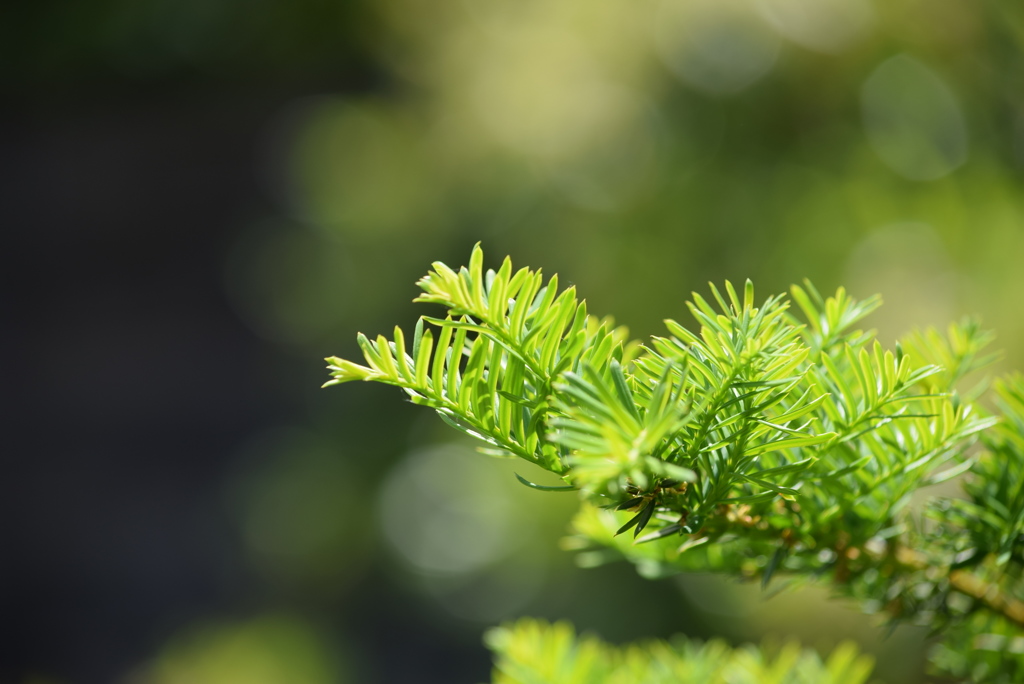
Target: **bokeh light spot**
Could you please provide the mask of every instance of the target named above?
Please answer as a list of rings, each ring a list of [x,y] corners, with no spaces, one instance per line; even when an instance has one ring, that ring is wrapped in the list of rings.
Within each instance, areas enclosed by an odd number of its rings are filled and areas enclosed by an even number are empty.
[[[501,474],[486,458],[460,447],[448,445],[414,452],[392,471],[383,488],[380,500],[381,522],[386,536],[400,556],[419,571],[454,574],[472,573],[512,553],[522,542],[522,527],[515,525],[512,516],[512,502]]]
[[[662,60],[682,82],[700,91],[718,95],[737,93],[746,88],[770,72],[778,56],[780,40],[760,18],[743,6],[730,3],[698,2],[694,3],[667,0],[661,4],[654,27],[656,47]]]
[[[875,69],[862,87],[861,100],[864,125],[869,142],[880,158],[895,172],[911,180],[928,181],[947,175],[964,163],[968,155],[968,133],[960,106],[948,86],[930,68],[908,55],[899,55],[888,60]]]
[[[823,53],[840,53],[864,37],[872,26],[874,15],[870,4],[865,0],[757,0],[762,14],[782,36],[807,49]]]

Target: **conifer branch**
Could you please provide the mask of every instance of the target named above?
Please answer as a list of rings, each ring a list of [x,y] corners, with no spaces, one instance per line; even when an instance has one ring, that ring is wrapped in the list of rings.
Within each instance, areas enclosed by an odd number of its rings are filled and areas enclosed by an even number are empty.
[[[400,386],[414,403],[432,406],[449,425],[487,443],[487,451],[517,456],[562,476],[565,487],[523,484],[541,490],[577,489],[584,502],[567,543],[588,566],[621,557],[641,565],[647,574],[709,569],[769,583],[774,575],[830,579],[840,591],[863,600],[864,607],[955,634],[981,611],[1018,628],[1024,627],[1024,601],[1017,597],[1024,582],[1024,379],[1017,377],[995,383],[998,412],[990,413],[975,402],[989,386],[984,380],[960,395],[961,381],[996,358],[984,350],[993,337],[970,319],[951,326],[945,336],[933,331],[914,333],[889,350],[855,325],[882,303],[877,296],[858,302],[841,289],[825,298],[808,282],[789,291],[805,320],[799,320],[783,296],[756,301],[753,285],[712,287],[710,301],[695,293],[689,305],[697,330],[666,320],[667,335],[640,346],[610,320],[593,317],[571,287],[559,292],[557,275],[544,282],[540,271],[514,270],[506,257],[498,270],[483,270],[484,255],[478,244],[467,266],[455,271],[439,261],[418,284],[424,292],[415,301],[445,307],[445,317],[421,317],[407,347],[403,331],[396,327],[392,338],[357,336],[366,365],[330,356],[331,385],[360,379]],[[915,510],[910,497],[924,488],[957,477],[964,482],[962,498],[934,498]],[[951,598],[954,593],[968,598],[967,608]]]

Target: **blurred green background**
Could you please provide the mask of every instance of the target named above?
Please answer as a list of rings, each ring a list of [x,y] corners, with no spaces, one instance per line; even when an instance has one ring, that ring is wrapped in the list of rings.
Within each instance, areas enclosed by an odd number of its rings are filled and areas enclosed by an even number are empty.
[[[813,589],[767,599],[759,590],[702,576],[648,582],[623,565],[581,571],[557,544],[576,505],[572,497],[526,490],[512,475],[529,467],[484,457],[389,388],[351,385],[322,391],[324,355],[357,356],[355,337],[415,323],[414,283],[435,259],[459,266],[479,240],[494,267],[504,255],[575,284],[594,314],[612,314],[641,338],[660,332],[665,316],[688,322],[684,301],[709,281],[752,279],[764,296],[809,276],[823,292],[843,284],[860,298],[879,291],[887,304],[871,321],[887,345],[904,332],[974,313],[997,331],[1006,369],[1024,367],[1024,186],[1024,9],[1012,2],[940,0],[639,0],[632,2],[501,0],[294,0],[290,2],[100,1],[18,3],[1,10],[3,206],[9,245],[8,353],[11,476],[4,480],[12,545],[0,573],[5,613],[0,681],[146,683],[484,682],[489,674],[482,629],[519,614],[566,619],[615,641],[680,633],[740,641],[793,633],[822,649],[850,636],[881,657],[880,674],[891,682],[921,682],[926,635],[903,627],[888,639],[868,620]]]

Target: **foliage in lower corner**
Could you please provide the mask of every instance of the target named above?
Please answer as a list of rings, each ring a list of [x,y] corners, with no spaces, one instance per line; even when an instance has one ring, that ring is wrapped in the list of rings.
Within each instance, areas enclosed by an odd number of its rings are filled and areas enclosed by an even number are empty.
[[[1024,637],[1019,626],[997,615],[976,610],[968,618],[945,632],[942,639],[933,646],[929,658],[932,674],[957,681],[970,682],[984,682],[988,684],[1013,684],[1024,681]]]
[[[837,646],[825,660],[813,650],[803,649],[795,642],[789,642],[779,648],[746,646],[734,649],[719,639],[704,642],[678,637],[671,642],[651,641],[620,647],[608,644],[593,636],[577,636],[570,625],[563,622],[551,624],[531,619],[522,620],[488,631],[485,640],[496,656],[492,684],[709,684],[865,684],[873,669],[873,658],[860,653],[854,644],[847,642]]]

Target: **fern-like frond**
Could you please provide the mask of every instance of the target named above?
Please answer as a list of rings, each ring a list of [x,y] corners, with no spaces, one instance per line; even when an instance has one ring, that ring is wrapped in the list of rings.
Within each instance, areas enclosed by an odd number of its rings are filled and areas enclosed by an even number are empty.
[[[990,365],[1002,356],[998,353],[983,353],[995,338],[995,334],[982,328],[978,320],[969,318],[949,324],[945,337],[934,328],[914,332],[902,340],[902,347],[922,362],[941,368],[941,372],[930,377],[925,390],[933,393],[946,393],[955,391],[963,378],[980,369]],[[983,380],[967,391],[965,397],[976,400],[989,385]]]
[[[379,336],[373,341],[360,333],[358,340],[366,366],[335,357],[327,358],[332,378],[325,386],[356,380],[375,381],[402,387],[414,403],[431,406],[452,426],[487,443],[487,449],[518,456],[558,474],[567,470],[556,445],[546,438],[553,382],[563,371],[581,371],[583,365],[604,372],[614,363],[628,363],[638,348],[628,340],[628,332],[608,319],[601,320],[587,314],[586,303],[578,301],[572,287],[559,292],[557,275],[545,282],[540,272],[524,268],[513,273],[511,261],[506,257],[498,271],[483,271],[483,252],[477,244],[468,265],[457,272],[439,262],[418,284],[425,292],[414,301],[444,305],[449,310],[446,318],[423,317],[418,321],[409,350],[402,329],[396,328],[392,340]]]
[[[628,378],[618,363],[613,362],[606,377],[585,365],[583,374],[566,373],[558,385],[555,404],[559,414],[551,420],[551,439],[567,450],[572,482],[589,496],[610,497],[623,509],[637,508],[638,512],[624,530],[632,527],[639,535],[658,507],[678,507],[678,497],[695,478],[694,471],[676,464],[677,435],[690,418],[689,399],[684,393],[686,370],[667,367],[663,376],[651,387],[641,387],[635,378]]]
[[[557,273],[545,283],[541,272],[523,268],[513,274],[511,260],[507,257],[498,271],[482,272],[483,253],[478,244],[474,249],[468,266],[456,272],[440,262],[434,262],[432,271],[417,283],[425,292],[413,301],[443,305],[458,319],[451,322],[427,318],[432,324],[455,326],[492,339],[509,353],[519,358],[536,382],[548,383],[564,370],[576,370],[579,362],[584,361],[601,371],[614,359],[624,363],[629,361],[628,347],[611,326],[597,324],[587,313],[586,304],[576,298],[574,286],[559,292]]]
[[[791,296],[807,318],[807,327],[804,333],[805,341],[815,354],[828,353],[837,345],[844,343],[853,347],[858,347],[873,336],[873,332],[853,330],[850,328],[883,304],[880,295],[874,295],[864,300],[857,300],[849,296],[845,289],[840,287],[833,297],[824,298],[809,280],[805,280],[803,288],[794,284],[790,290]]]
[[[690,369],[683,392],[690,398],[691,415],[675,434],[670,460],[697,473],[697,484],[689,490],[687,503],[675,513],[687,515],[687,523],[670,523],[681,531],[697,531],[702,521],[720,506],[795,497],[794,480],[816,457],[817,450],[836,435],[818,430],[805,417],[819,406],[823,398],[802,387],[808,353],[800,338],[800,328],[786,316],[787,302],[775,296],[756,307],[752,284],[747,282],[741,299],[730,283],[725,284],[726,297],[712,285],[712,296],[721,308],[717,311],[697,294],[690,309],[702,327],[697,335],[672,320],[666,321],[671,337],[653,339],[650,349],[636,361],[637,377],[650,382],[677,364]]]

